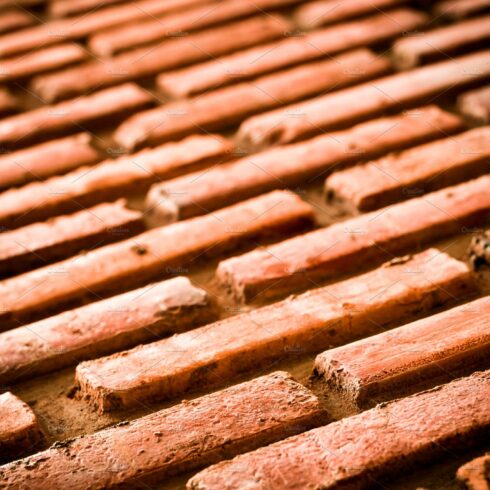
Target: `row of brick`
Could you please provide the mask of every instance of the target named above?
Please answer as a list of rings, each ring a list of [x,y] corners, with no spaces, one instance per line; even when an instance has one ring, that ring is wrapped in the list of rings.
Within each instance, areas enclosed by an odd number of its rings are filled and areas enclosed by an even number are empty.
[[[155,221],[162,224],[199,215],[270,190],[287,187],[299,188],[321,178],[333,169],[382,155],[455,133],[464,127],[461,119],[435,106],[428,106],[394,116],[382,118],[362,123],[346,130],[320,136],[304,142],[266,150],[224,165],[216,166],[204,172],[196,172],[157,184],[150,191],[147,197],[146,211]]]
[[[490,433],[490,373],[486,371],[477,373],[431,390],[385,404],[357,415],[313,429],[327,421],[316,397],[286,374],[279,372],[177,405],[133,421],[120,424],[96,433],[57,444],[42,452],[0,467],[0,474],[4,486],[14,489],[74,488],[113,488],[123,486],[150,485],[164,478],[208,465],[244,452],[250,452],[211,466],[194,476],[187,484],[188,489],[199,490],[249,488],[257,489],[274,488],[280,489],[307,488],[317,486],[328,489],[344,484],[366,486],[401,471],[406,471],[454,452],[459,452],[484,442]],[[465,482],[479,478],[471,469],[464,468],[458,473]]]
[[[249,81],[202,94],[193,99],[168,103],[149,111],[143,111],[123,123],[114,134],[115,141],[125,148],[133,149],[145,146],[153,146],[162,142],[178,139],[189,134],[223,130],[237,125],[249,116],[321,93],[325,93],[375,78],[391,70],[387,60],[366,50],[352,52],[324,61],[303,65]]]
[[[468,233],[481,226],[485,228],[490,225],[490,175],[485,175],[480,178],[438,191],[334,224],[330,226],[225,260],[220,263],[216,272],[217,279],[223,289],[229,291],[237,300],[247,302],[266,299],[316,285],[321,280],[331,279],[354,269],[358,270],[365,264],[373,265],[381,260],[387,260],[395,253],[401,253],[425,243],[457,233]]]
[[[398,36],[405,31],[415,29],[427,20],[424,14],[410,10],[403,9],[388,15],[380,14],[359,22],[353,22],[309,33],[304,36],[288,36],[293,30],[293,25],[283,17],[272,15],[252,18],[166,41],[150,47],[144,47],[122,53],[109,59],[88,62],[72,68],[41,76],[33,80],[33,90],[45,100],[51,101],[89,92],[101,87],[156,74],[195,63],[209,61],[209,65],[196,66],[206,73],[206,82],[185,82],[189,84],[214,88],[218,84],[238,81],[302,62],[324,58],[341,51],[374,44]],[[220,57],[236,52],[223,60],[223,65]],[[202,79],[202,75],[190,77]],[[275,43],[263,44],[275,40]],[[264,45],[250,48],[260,44]]]
[[[390,254],[402,252],[412,247],[476,226],[488,226],[490,205],[488,189],[489,177],[484,176],[477,179],[333,225],[260,249],[222,261],[217,268],[216,277],[223,291],[228,291],[237,299],[248,302],[260,296],[262,300],[304,288],[359,267],[368,260],[373,264],[390,258]],[[7,324],[26,321],[42,312],[46,315],[50,307],[82,299],[88,291],[98,294],[102,291],[125,288],[160,275],[165,267],[184,267],[203,254],[215,254],[238,245],[243,240],[279,229],[296,231],[313,220],[313,208],[291,193],[278,191],[203,216],[155,229],[119,243],[102,247],[83,255],[12,278],[2,283],[2,320]]]
[[[123,423],[99,432],[55,445],[45,451],[0,467],[0,485],[12,489],[26,489],[39,490],[49,488],[93,489],[147,486],[173,475],[199,468],[304,431],[327,421],[317,399],[311,392],[282,372],[278,372],[190,401],[185,402],[128,423]]]
[[[340,126],[350,126],[360,121],[374,117],[385,111],[405,108],[435,97],[439,94],[454,91],[468,85],[485,82],[490,76],[490,50],[485,50],[475,53],[426,66],[339,91],[252,117],[244,121],[240,127],[237,137],[241,145],[253,148],[258,148],[274,144],[282,144],[305,138],[322,132],[334,130]]]
[[[397,322],[428,311],[435,306],[452,301],[474,291],[473,278],[467,266],[443,253],[432,249],[407,260],[377,269],[364,275],[333,284],[265,307],[204,326],[194,330],[110,356],[78,364],[75,377],[80,385],[81,394],[102,411],[133,407],[159,399],[168,399],[188,391],[223,384],[243,372],[267,367],[280,360],[300,354],[313,353],[333,345],[339,345],[376,332]]]
[[[80,168],[59,177],[54,177],[43,182],[36,182],[0,194],[0,224],[5,228],[15,228],[54,216],[80,210],[81,207],[93,205],[134,193],[143,192],[153,183],[225,161],[232,156],[233,146],[228,140],[216,135],[212,136],[194,136],[177,143],[142,151],[136,154],[106,160],[93,166]],[[5,175],[7,179],[17,178],[18,173],[11,164],[8,168],[13,174]],[[61,143],[51,143],[56,147]]]
[[[382,405],[362,413],[293,437],[210,467],[197,474],[186,484],[189,490],[229,490],[239,488],[289,490],[296,488],[315,488],[330,489],[344,487],[361,488],[378,483],[386,476],[400,474],[447,455],[463,451],[477,443],[487,442],[490,434],[490,371],[485,371],[386,405]]]
[[[193,95],[227,85],[242,82],[268,73],[295,65],[329,57],[340,52],[355,48],[378,44],[399,35],[404,31],[412,30],[423,24],[426,19],[422,14],[407,10],[396,10],[388,16],[384,14],[375,15],[355,22],[345,23],[325,29],[307,32],[300,36],[294,36],[275,42],[247,49],[209,61],[172,71],[166,71],[157,77],[157,85],[162,92],[173,97],[183,97]]]
[[[314,217],[313,208],[295,195],[286,191],[276,191],[198,218],[147,231],[132,238],[98,248],[87,253],[4,280],[0,284],[2,312],[0,316],[3,328],[48,315],[54,310],[78,303],[87,298],[100,297],[101,293],[120,292],[142,284],[152,279],[170,275],[175,271],[185,270],[197,260],[222,254],[247,243],[257,244],[256,240],[276,234],[286,234],[303,230],[312,224]]]

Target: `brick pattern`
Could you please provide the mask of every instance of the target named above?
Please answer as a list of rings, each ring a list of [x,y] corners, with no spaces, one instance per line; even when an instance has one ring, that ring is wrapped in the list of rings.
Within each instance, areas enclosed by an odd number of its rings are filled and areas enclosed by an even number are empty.
[[[485,458],[468,462],[489,450],[489,373],[474,370],[488,369],[489,227],[488,81],[490,73],[488,1],[476,0],[255,0],[48,0],[0,0],[0,365],[0,488],[154,488],[158,490],[247,488],[364,488],[375,481],[389,488],[406,488],[398,475],[409,475],[413,488],[454,487],[458,479],[469,488],[487,488]]]
[[[404,264],[381,268],[356,278],[357,290],[353,288],[354,280],[341,282],[256,310],[252,313],[235,316],[190,332],[108,357],[86,362],[78,365],[76,375],[82,394],[101,410],[111,410],[157,399],[174,397],[188,390],[224,383],[244,371],[261,366],[266,367],[276,361],[297,354],[316,352],[324,346],[340,344],[377,331],[397,319],[407,319],[438,304],[447,302],[472,288],[468,268],[434,249],[415,257]],[[399,286],[394,291],[389,288],[394,282]]]

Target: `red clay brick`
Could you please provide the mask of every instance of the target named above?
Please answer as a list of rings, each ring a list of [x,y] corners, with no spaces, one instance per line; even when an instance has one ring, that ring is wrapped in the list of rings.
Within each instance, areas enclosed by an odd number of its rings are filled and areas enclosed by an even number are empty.
[[[38,74],[63,67],[87,59],[87,52],[80,46],[72,43],[70,44],[62,44],[55,46],[42,49],[13,58],[0,60],[0,80],[4,81],[13,81],[26,78]]]
[[[7,392],[0,395],[0,419],[2,422],[0,428],[0,461],[11,459],[22,454],[33,450],[42,441],[43,437],[39,424],[35,415],[28,405],[22,401],[10,392]]]
[[[382,155],[390,151],[398,150],[445,135],[453,133],[463,127],[461,119],[434,106],[427,106],[407,113],[366,122],[347,130],[318,137],[304,142],[272,149],[223,165],[212,168],[203,173],[196,172],[176,179],[156,184],[149,192],[146,203],[147,215],[158,224],[162,224],[198,215],[276,188],[298,186],[321,177],[333,168]]]
[[[219,136],[194,136],[177,143],[163,146],[113,160],[107,160],[89,168],[81,168],[60,177],[54,177],[43,182],[37,182],[0,194],[0,225],[9,228],[14,228],[64,213],[78,211],[81,206],[89,206],[130,194],[146,191],[155,182],[180,175],[187,172],[201,169],[212,164],[220,163],[230,158],[233,146],[229,141]]]
[[[16,30],[20,28],[26,27],[35,23],[35,17],[26,12],[16,8],[10,8],[7,10],[3,10],[0,17],[0,34],[3,34],[9,31]]]
[[[0,189],[22,185],[31,181],[44,179],[57,174],[62,174],[81,166],[92,164],[101,159],[99,153],[90,143],[92,138],[86,133],[81,133],[77,135],[51,141],[15,152],[0,156],[0,166],[2,170],[0,177]]]
[[[315,363],[315,370],[331,389],[360,407],[395,398],[401,393],[405,395],[419,391],[421,385],[426,388],[451,380],[458,376],[478,369],[487,368],[490,357],[490,295],[455,308],[377,335],[344,346],[329,350],[317,356]]]
[[[110,56],[118,52],[154,42],[183,33],[187,34],[189,32],[253,15],[262,14],[271,9],[280,9],[299,3],[300,0],[255,0],[251,2],[247,0],[228,0],[209,4],[199,5],[194,8],[161,17],[148,17],[138,22],[127,24],[93,34],[89,41],[89,48],[98,55]]]
[[[392,7],[399,6],[407,2],[404,0],[375,0],[367,2],[363,0],[321,0],[319,1],[309,2],[299,7],[294,13],[294,19],[299,26],[304,29],[310,29],[343,21],[349,19],[359,17],[368,14],[376,14]]]
[[[458,469],[457,476],[459,483],[467,490],[488,490],[490,486],[490,454],[486,454],[467,463]]]
[[[445,1],[437,2],[434,7],[434,12],[436,15],[458,20],[481,12],[488,11],[490,7],[487,0],[447,0]]]
[[[52,20],[43,23],[20,31],[5,35],[0,38],[0,57],[6,57],[19,53],[38,49],[65,40],[70,40],[82,38],[95,31],[138,19],[146,18],[150,15],[158,15],[189,5],[195,4],[200,0],[167,0],[163,3],[159,0],[140,0],[93,11],[88,13],[66,19]]]
[[[11,383],[61,369],[84,360],[115,352],[174,333],[182,332],[214,320],[216,315],[206,291],[192,285],[187,278],[177,277],[103,300],[0,334],[0,383]]]
[[[50,106],[49,105],[0,120],[0,147],[15,147],[24,146],[30,142],[56,134],[70,132],[79,131],[81,126],[85,126],[109,120],[113,122],[120,118],[151,105],[153,99],[148,92],[134,84],[128,83],[110,89],[102,90],[91,95],[81,97]]]
[[[63,215],[44,222],[40,222],[8,232],[0,234],[0,275],[17,274],[70,256],[81,251],[101,246],[133,236],[145,230],[142,212],[127,209],[125,200],[121,200],[114,203],[106,203],[69,215]]]
[[[470,91],[463,94],[458,98],[458,106],[459,112],[474,122],[477,122],[481,124],[488,124],[490,121],[490,87],[487,86],[479,89]]]
[[[154,45],[141,47],[115,56],[108,59],[99,59],[47,75],[37,77],[33,80],[32,87],[44,100],[52,101],[76,95],[85,94],[98,88],[153,75],[165,70],[173,69],[194,63],[211,59],[245,48],[285,36],[292,28],[291,23],[284,18],[276,15],[267,15],[229,24],[169,40]]]
[[[236,298],[243,301],[260,300],[307,287],[314,286],[318,280],[330,279],[351,270],[373,265],[390,257],[392,253],[399,253],[415,246],[456,233],[471,231],[471,227],[478,225],[486,226],[490,225],[490,176],[484,176],[474,180],[366,214],[260,249],[220,262],[216,275],[222,287],[230,290]]]
[[[248,240],[279,233],[290,233],[311,225],[313,218],[313,208],[294,194],[284,191],[276,191],[199,218],[152,230],[115,244],[108,245],[54,264],[0,282],[0,317],[2,326],[19,325],[19,321],[29,321],[48,315],[51,310],[59,310],[68,303],[73,304],[93,295],[102,292],[121,292],[152,279],[167,275],[189,265],[198,258],[216,256],[235,247],[244,245]]]
[[[372,45],[399,35],[403,32],[414,29],[423,24],[426,19],[424,15],[414,11],[400,10],[389,13],[391,16],[381,15],[373,16],[366,19],[308,33],[248,49],[223,57],[171,72],[164,72],[157,78],[160,89],[174,97],[184,97],[245,80],[293,65],[323,58],[345,50]]]
[[[411,68],[426,61],[438,58],[445,58],[459,51],[473,47],[477,47],[478,44],[484,45],[490,41],[490,16],[482,16],[477,18],[463,21],[453,25],[446,26],[433,30],[400,39],[395,42],[392,49],[394,60],[397,66],[403,69]]]
[[[248,116],[314,95],[375,78],[389,71],[390,66],[388,60],[366,50],[362,50],[341,55],[333,59],[301,66],[253,80],[252,82],[237,84],[204,94],[190,100],[171,102],[151,110],[138,113],[121,124],[114,134],[115,141],[123,147],[131,149],[138,147],[151,146],[194,133],[221,130],[237,125]]]
[[[206,469],[194,476],[187,484],[188,490],[227,490],[243,488],[250,490],[262,489],[287,490],[303,488],[364,488],[388,475],[402,474],[436,459],[461,451],[477,443],[487,440],[490,435],[490,372],[486,371],[453,382],[435,389],[377,407],[357,415],[285,440]]]
[[[286,372],[276,372],[257,379],[159,411],[139,419],[70,441],[14,463],[0,467],[0,477],[12,490],[17,489],[43,490],[47,488],[69,488],[73,490],[92,488],[138,487],[160,481],[166,477],[201,467],[281,439],[316,426],[326,420],[316,397],[307,389],[293,380]]]
[[[82,363],[77,367],[76,378],[81,387],[81,393],[103,411],[129,407],[150,401],[174,397],[184,392],[225,383],[242,372],[265,367],[291,356],[318,351],[331,345],[337,345],[377,332],[396,321],[426,312],[436,305],[450,301],[474,287],[468,266],[432,248],[404,262],[381,268],[362,276],[306,293],[254,311],[229,318],[179,335],[108,357]]]
[[[252,117],[243,122],[239,130],[238,139],[241,145],[256,148],[272,144],[282,144],[305,138],[321,132],[337,129],[342,126],[351,125],[389,110],[395,110],[411,106],[450,90],[455,91],[472,84],[490,79],[490,49],[462,57],[449,60],[383,78],[357,86],[339,91]]]
[[[337,172],[328,177],[325,183],[327,198],[332,201],[341,201],[360,211],[368,211],[461,182],[490,172],[490,126],[468,131],[464,133],[388,156],[368,163]]]

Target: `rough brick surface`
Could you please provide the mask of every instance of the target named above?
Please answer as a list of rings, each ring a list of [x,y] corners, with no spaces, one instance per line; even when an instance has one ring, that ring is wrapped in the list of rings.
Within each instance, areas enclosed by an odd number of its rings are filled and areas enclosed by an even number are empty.
[[[132,149],[143,146],[153,146],[159,143],[195,133],[220,130],[236,125],[248,116],[320,93],[324,93],[377,77],[389,71],[389,61],[366,50],[346,54],[324,61],[301,66],[253,80],[251,83],[237,84],[204,94],[190,100],[171,102],[151,110],[141,112],[131,117],[120,125],[113,136],[116,142],[126,148]]]
[[[473,54],[426,66],[402,73],[390,76],[351,88],[311,99],[301,103],[294,104],[249,118],[242,123],[238,136],[241,145],[257,148],[272,144],[284,144],[343,126],[347,126],[375,116],[385,111],[406,108],[422,102],[439,94],[461,89],[467,85],[479,82],[483,83],[490,78],[490,50],[485,50]]]
[[[64,213],[78,211],[81,206],[89,206],[126,195],[139,192],[143,192],[155,182],[224,161],[230,158],[233,146],[229,141],[219,136],[194,136],[177,143],[163,146],[113,160],[107,160],[89,168],[81,168],[60,177],[54,177],[44,182],[34,183],[0,194],[0,224],[8,228],[17,227]]]
[[[162,282],[148,285],[136,290],[74,309],[46,319],[0,334],[0,383],[8,383],[36,376],[74,364],[86,359],[94,358],[192,328],[214,320],[216,316],[207,293],[203,290],[192,285],[187,278],[178,277]]]
[[[118,426],[56,446],[31,457],[0,467],[0,476],[2,483],[12,490],[18,489],[43,490],[47,488],[93,489],[131,487],[154,482],[169,476],[200,467],[314,427],[325,420],[317,399],[311,392],[296,382],[286,373],[277,372],[272,374],[202,397]]]
[[[28,405],[10,392],[6,392],[0,395],[0,461],[17,456],[35,449],[38,444],[42,441],[43,435],[36,417]]]
[[[455,233],[468,231],[474,226],[487,227],[490,223],[490,176],[484,176],[477,179],[438,191],[375,211],[260,249],[222,261],[219,265],[216,274],[221,285],[241,301],[251,301],[259,296],[261,300],[314,285],[320,280],[337,277],[342,273],[387,259],[392,254]]]
[[[490,372],[486,371],[453,382],[435,389],[393,402],[291,438],[211,467],[194,476],[187,484],[188,490],[226,490],[246,488],[250,490],[268,489],[281,490],[305,489],[364,488],[388,474],[398,474],[447,454],[463,450],[478,441],[487,441],[490,434]]]
[[[128,209],[124,200],[113,203],[108,203],[85,209],[71,215],[63,215],[44,222],[40,222],[8,232],[0,234],[0,276],[7,274],[15,274],[65,258],[83,250],[91,249],[130,237],[144,231],[143,217],[141,212]]]
[[[276,188],[300,186],[322,177],[333,168],[363,160],[452,133],[462,128],[462,121],[457,117],[434,106],[427,106],[400,115],[382,118],[357,125],[347,130],[317,137],[308,141],[264,151],[225,165],[217,166],[204,172],[197,172],[165,182],[155,184],[148,194],[146,202],[147,215],[160,224],[164,224],[202,214],[210,211]]]
[[[420,383],[435,385],[443,381],[449,381],[462,374],[478,369],[487,368],[490,355],[490,295],[455,308],[377,335],[344,346],[329,350],[317,356],[315,363],[315,370],[329,386],[360,406],[377,401],[391,399],[401,392],[418,391],[416,386]]]
[[[244,371],[256,369],[293,355],[316,352],[330,345],[338,345],[379,331],[382,327],[427,311],[435,306],[462,296],[474,286],[467,266],[432,248],[400,264],[383,267],[359,277],[309,292],[251,312],[229,318],[171,338],[136,348],[126,352],[80,364],[77,368],[76,377],[81,386],[81,392],[102,410],[133,406],[148,401],[175,396],[185,391],[223,383]]]
[[[471,130],[464,133],[388,156],[374,161],[335,173],[327,178],[325,185],[327,199],[334,201],[339,200],[360,211],[368,211],[461,182],[490,172],[490,126]]]
[[[276,191],[202,217],[151,230],[115,244],[108,245],[54,264],[0,282],[1,321],[3,326],[14,325],[48,315],[51,309],[58,310],[68,303],[72,305],[95,293],[108,292],[120,292],[144,283],[149,280],[171,274],[175,271],[192,264],[196,259],[215,256],[242,244],[248,239],[255,239],[277,233],[288,233],[309,227],[313,220],[313,208],[291,192]]]

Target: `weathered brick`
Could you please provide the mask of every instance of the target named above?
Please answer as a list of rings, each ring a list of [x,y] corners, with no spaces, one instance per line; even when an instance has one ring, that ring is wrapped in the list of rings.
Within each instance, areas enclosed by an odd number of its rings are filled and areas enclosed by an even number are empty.
[[[392,49],[394,61],[398,67],[404,69],[411,68],[424,62],[438,58],[446,58],[464,49],[468,49],[476,46],[479,44],[484,45],[490,41],[490,16],[482,16],[477,18],[471,19],[412,36],[407,36],[396,41]]]
[[[449,91],[455,92],[466,86],[488,80],[490,76],[490,50],[484,50],[465,56],[456,58],[393,75],[350,88],[339,91],[252,117],[244,121],[239,130],[238,139],[241,145],[256,148],[272,144],[282,144],[305,138],[325,131],[329,131],[354,124],[362,120],[374,117],[388,110],[398,110],[415,105]]]
[[[33,89],[45,100],[52,101],[76,95],[85,94],[98,88],[153,75],[169,69],[173,69],[197,62],[204,61],[242,49],[285,36],[292,28],[291,22],[275,14],[248,19],[169,40],[154,45],[141,47],[109,58],[99,59],[57,72],[37,77],[32,82]]]
[[[361,407],[370,404],[395,398],[400,394],[406,394],[421,390],[419,386],[430,387],[478,369],[487,368],[490,355],[490,295],[449,310],[344,346],[329,350],[317,356],[315,363],[315,370],[332,390]]]
[[[130,237],[144,231],[143,216],[141,212],[128,209],[124,200],[103,204],[69,215],[63,215],[44,222],[40,222],[8,232],[0,234],[0,276],[7,274],[16,274],[71,256],[78,252],[104,245]]]
[[[337,167],[382,155],[386,153],[452,133],[462,128],[461,119],[434,106],[428,106],[400,115],[382,118],[357,125],[351,129],[317,137],[304,142],[271,149],[242,158],[237,161],[215,167],[201,173],[197,172],[165,182],[155,184],[148,194],[146,202],[147,215],[157,223],[162,224],[195,216],[276,188],[300,186],[320,178],[333,169]]]
[[[386,58],[382,58],[366,50],[341,55],[335,58],[290,69],[286,71],[265,76],[246,83],[237,84],[200,95],[193,99],[171,102],[150,110],[141,112],[129,118],[119,126],[114,135],[115,141],[123,147],[131,149],[138,147],[153,146],[162,142],[176,139],[189,134],[220,130],[235,126],[248,116],[314,95],[327,92],[363,81],[375,78],[389,71],[390,65]]]
[[[222,261],[218,267],[216,275],[222,287],[231,291],[236,298],[243,301],[272,297],[314,285],[320,280],[330,279],[352,270],[362,268],[389,259],[391,255],[452,234],[468,231],[475,226],[487,227],[490,223],[490,176],[487,175],[471,181],[441,190],[369,213],[260,249]]]
[[[275,373],[159,411],[142,418],[60,444],[28,458],[0,467],[0,477],[3,483],[13,490],[18,489],[43,490],[47,488],[68,488],[73,489],[131,487],[154,483],[172,475],[198,468],[312,428],[326,420],[316,397],[312,393],[283,372]]]
[[[34,450],[39,443],[43,440],[43,435],[37,419],[34,413],[28,405],[10,392],[6,392],[0,395],[0,420],[2,421],[0,427],[0,461],[10,460],[27,452]]]
[[[331,201],[340,201],[359,211],[370,211],[397,202],[480,176],[490,171],[490,126],[471,130],[464,133],[388,156],[371,162],[334,173],[325,182],[326,197]]]
[[[485,371],[413,396],[396,401],[285,440],[206,469],[194,476],[187,484],[188,490],[227,490],[243,488],[250,490],[266,489],[287,490],[302,488],[364,488],[388,475],[400,474],[441,457],[459,452],[480,442],[487,441],[490,434],[490,371]]]
[[[229,141],[219,136],[194,136],[177,143],[163,146],[128,156],[123,156],[115,160],[110,159],[88,168],[81,168],[60,177],[54,177],[43,182],[29,184],[21,188],[8,191],[0,194],[0,225],[9,228],[14,228],[64,213],[78,211],[81,206],[89,206],[131,194],[145,191],[155,182],[222,162],[230,158],[233,146]]]
[[[318,351],[332,345],[338,345],[375,332],[396,322],[426,312],[435,306],[455,299],[475,287],[467,266],[436,250],[431,249],[401,263],[386,266],[358,277],[305,293],[278,303],[230,318],[119,354],[78,364],[76,378],[81,387],[81,393],[102,411],[129,407],[150,401],[174,397],[184,392],[227,382],[242,372],[267,367],[277,361],[295,355]]]
[[[58,370],[78,362],[132,347],[141,343],[159,339],[170,334],[184,331],[214,320],[216,315],[206,291],[192,285],[187,278],[177,277],[103,300],[0,334],[0,383],[9,383]]]
[[[314,209],[294,194],[284,191],[276,191],[202,217],[151,230],[121,242],[105,246],[71,258],[0,282],[0,319],[4,327],[11,325],[18,326],[20,322],[32,321],[67,306],[95,296],[100,298],[100,293],[119,292],[132,288],[155,278],[171,275],[176,269],[180,275],[182,267],[187,267],[199,258],[216,256],[243,244],[247,240],[253,240],[278,233],[290,233],[312,225]]]
[[[154,99],[147,92],[134,84],[129,83],[50,106],[48,105],[0,120],[0,146],[9,148],[23,146],[54,134],[79,131],[81,125],[86,126],[100,123],[110,118],[111,122],[150,105]]]
[[[90,144],[91,138],[88,133],[81,133],[74,136],[54,140],[21,150],[0,156],[0,165],[2,169],[0,176],[0,188],[5,188],[22,185],[31,181],[44,179],[53,175],[65,173],[77,167],[92,164],[100,160],[99,152]]]
[[[279,69],[329,56],[345,50],[376,44],[384,40],[392,38],[421,25],[427,18],[422,14],[411,11],[402,10],[393,12],[389,16],[382,14],[325,29],[305,33],[300,36],[295,36],[271,43],[265,44],[175,71],[163,72],[157,79],[158,86],[165,93],[175,97],[184,97],[253,78]]]

